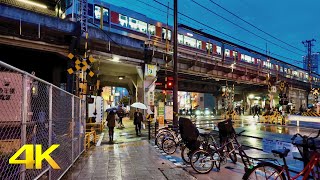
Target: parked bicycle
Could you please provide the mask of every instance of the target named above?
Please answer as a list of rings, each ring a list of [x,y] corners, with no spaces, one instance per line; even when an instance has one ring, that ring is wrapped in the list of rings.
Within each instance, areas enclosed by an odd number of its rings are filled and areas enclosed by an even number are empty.
[[[319,180],[320,178],[320,153],[316,150],[320,150],[320,140],[316,141],[320,134],[320,129],[316,137],[303,136],[298,133],[292,137],[292,144],[297,146],[302,157],[303,158],[294,158],[306,162],[308,162],[305,166],[303,170],[296,175],[292,177],[289,172],[288,167],[286,160],[286,156],[287,156],[290,150],[288,149],[272,150],[272,154],[273,153],[283,159],[283,165],[273,163],[266,161],[258,163],[258,164],[244,173],[243,179],[246,180],[287,180],[285,179],[292,180],[297,180],[300,176],[304,180],[310,179]],[[301,137],[302,140],[295,141],[297,137]],[[304,150],[303,152],[300,147]],[[276,160],[273,161],[277,162]]]
[[[250,166],[251,163],[249,158],[243,150],[241,145],[237,140],[235,131],[232,125],[232,121],[230,119],[225,121],[218,123],[220,143],[220,145],[213,143],[208,150],[203,149],[199,149],[193,152],[191,156],[192,159],[191,164],[192,168],[197,172],[203,174],[208,173],[212,170],[214,166],[219,170],[221,165],[227,163],[227,157],[229,157],[233,163],[237,162],[236,150],[238,150],[246,169]],[[243,131],[237,134],[239,135],[245,131]]]

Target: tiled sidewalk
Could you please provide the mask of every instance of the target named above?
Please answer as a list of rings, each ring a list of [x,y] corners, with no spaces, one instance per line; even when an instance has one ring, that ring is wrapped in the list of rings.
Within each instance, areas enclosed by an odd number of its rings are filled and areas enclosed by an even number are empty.
[[[179,180],[196,179],[182,169],[176,167],[169,161],[164,158],[162,159],[160,154],[156,152],[155,148],[150,145],[148,141],[138,141],[136,142],[132,142],[119,144],[107,145],[96,147],[82,156],[62,179],[66,179],[89,180],[89,179],[96,180],[104,179],[109,180],[121,180],[155,179],[159,180],[166,179]]]

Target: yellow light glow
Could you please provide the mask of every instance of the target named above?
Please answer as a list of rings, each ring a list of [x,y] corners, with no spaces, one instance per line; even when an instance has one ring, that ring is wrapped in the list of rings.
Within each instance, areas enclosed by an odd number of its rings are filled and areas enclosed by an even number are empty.
[[[47,9],[47,6],[45,5],[30,1],[26,0],[18,0],[18,1],[31,5],[46,9]]]

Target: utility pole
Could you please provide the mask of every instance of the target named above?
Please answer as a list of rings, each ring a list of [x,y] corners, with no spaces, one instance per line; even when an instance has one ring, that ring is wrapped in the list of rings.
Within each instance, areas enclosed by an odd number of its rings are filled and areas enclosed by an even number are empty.
[[[174,58],[174,77],[173,96],[173,125],[177,125],[178,123],[178,59],[177,54],[178,52],[177,34],[177,29],[178,22],[177,24],[178,12],[178,0],[174,0],[174,34],[173,38],[174,44],[174,50],[173,54]]]
[[[312,71],[312,61],[311,57],[312,59],[311,55],[312,51],[312,47],[313,45],[314,47],[313,42],[317,41],[314,39],[310,40],[307,40],[302,42],[307,49],[307,69],[309,73],[308,75],[310,84],[310,89],[308,93],[307,101],[307,105],[308,105],[309,93],[311,91],[312,87],[312,79],[311,75]]]

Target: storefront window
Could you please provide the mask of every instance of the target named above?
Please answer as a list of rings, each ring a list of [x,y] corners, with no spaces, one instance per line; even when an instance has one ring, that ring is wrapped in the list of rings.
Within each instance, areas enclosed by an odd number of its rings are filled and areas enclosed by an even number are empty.
[[[192,47],[196,47],[197,46],[196,42],[197,44],[196,39],[186,36],[184,36],[184,41],[185,45],[191,46]]]
[[[166,32],[168,31],[168,40],[171,40],[171,30],[168,29],[168,30],[166,28],[162,28],[162,39],[166,39],[167,37]]]
[[[119,14],[119,21],[121,26],[127,27],[128,23],[128,19],[127,16],[125,16],[121,14]]]
[[[149,34],[151,35],[155,35],[155,25],[149,24],[148,31]]]
[[[182,34],[178,34],[178,43],[183,44],[184,40],[184,38]]]
[[[96,20],[100,20],[101,12],[101,7],[99,6],[95,6],[95,8],[94,12],[95,18]],[[103,9],[103,22],[108,22],[109,20],[109,18],[108,9],[104,8]]]

